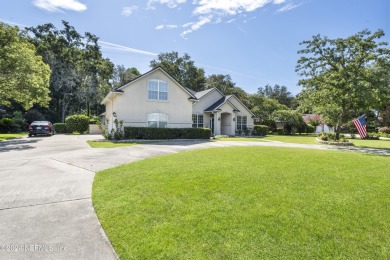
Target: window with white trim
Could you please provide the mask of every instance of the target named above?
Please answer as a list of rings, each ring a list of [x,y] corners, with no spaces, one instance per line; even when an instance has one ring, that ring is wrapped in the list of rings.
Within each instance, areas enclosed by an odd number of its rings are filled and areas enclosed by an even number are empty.
[[[166,114],[156,113],[151,113],[153,114],[148,114],[148,127],[157,128],[167,128],[167,125],[168,117]]]
[[[202,114],[192,114],[192,123],[193,121],[192,127],[195,128],[203,128],[204,124],[204,119]]]
[[[247,128],[247,116],[237,116],[236,123],[237,121],[237,130],[246,130]]]
[[[164,101],[168,100],[168,82],[158,79],[150,79],[152,80],[148,80],[148,99],[151,100],[164,100]]]

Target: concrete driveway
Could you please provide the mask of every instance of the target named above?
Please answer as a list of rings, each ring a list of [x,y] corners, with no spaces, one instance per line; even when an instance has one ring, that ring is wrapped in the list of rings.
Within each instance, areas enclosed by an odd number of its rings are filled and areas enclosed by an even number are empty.
[[[98,149],[90,148],[86,140],[101,139],[101,136],[81,135],[56,135],[52,137],[39,137],[25,138],[0,142],[0,259],[113,259],[117,258],[100,225],[92,206],[91,195],[93,179],[96,171],[139,160],[165,154],[204,148],[234,146],[275,146],[326,149],[337,149],[337,148],[315,145],[301,145],[276,142],[175,142],[141,145],[111,149]],[[390,156],[390,150],[384,151],[379,150],[374,152]],[[359,151],[370,152],[369,150],[355,149]]]

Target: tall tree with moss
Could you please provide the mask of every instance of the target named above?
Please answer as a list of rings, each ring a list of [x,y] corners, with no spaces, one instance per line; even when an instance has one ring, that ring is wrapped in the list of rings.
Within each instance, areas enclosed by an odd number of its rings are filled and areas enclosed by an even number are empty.
[[[35,104],[39,104],[46,107],[50,102],[49,92],[50,67],[43,62],[42,57],[36,54],[36,48],[30,43],[26,39],[25,35],[16,26],[10,26],[0,22],[0,105],[9,105],[13,101],[22,105],[25,110],[29,109]]]
[[[204,70],[195,66],[189,55],[185,53],[183,56],[179,56],[178,52],[172,52],[168,53],[160,53],[156,59],[150,62],[150,67],[153,68],[161,67],[177,80],[180,84],[186,87],[195,91],[199,91],[203,90],[206,81],[205,74]]]
[[[52,100],[50,105],[51,109],[57,115],[55,120],[64,121],[67,115],[85,110],[88,115],[91,106],[98,105],[100,101],[109,90],[108,80],[112,77],[113,65],[109,60],[103,58],[98,43],[98,37],[88,32],[83,36],[72,26],[67,21],[62,21],[63,29],[58,29],[52,24],[45,24],[34,27],[26,28],[31,34],[30,41],[36,46],[38,53],[42,55],[45,62],[50,65],[52,72],[50,80],[50,87]]]
[[[320,35],[313,36],[311,40],[304,41],[300,44],[305,47],[297,52],[302,55],[297,63],[296,70],[301,77],[299,84],[303,89],[300,95],[300,105],[302,109],[311,108],[314,113],[318,113],[324,116],[326,120],[335,126],[336,135],[334,139],[339,139],[339,135],[342,125],[350,121],[359,114],[372,109],[376,109],[381,106],[384,102],[389,102],[389,86],[385,84],[379,84],[378,74],[374,70],[373,65],[381,67],[385,66],[388,62],[390,58],[390,50],[385,47],[388,43],[379,41],[384,35],[383,29],[372,33],[368,30],[364,30],[356,34],[346,38],[329,39]]]

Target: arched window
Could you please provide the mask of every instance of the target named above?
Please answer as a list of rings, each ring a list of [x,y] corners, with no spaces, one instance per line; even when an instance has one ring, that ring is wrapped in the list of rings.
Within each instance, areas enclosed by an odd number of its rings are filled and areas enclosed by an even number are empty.
[[[156,113],[151,113],[153,114],[148,114],[148,127],[161,128],[167,128],[167,125],[168,117],[166,114]]]

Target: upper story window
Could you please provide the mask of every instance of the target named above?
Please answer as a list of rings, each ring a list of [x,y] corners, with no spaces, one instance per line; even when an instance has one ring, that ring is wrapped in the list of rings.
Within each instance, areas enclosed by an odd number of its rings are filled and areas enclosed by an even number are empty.
[[[158,79],[152,79],[148,81],[148,99],[151,100],[164,100],[164,101],[168,100],[168,82]]]
[[[193,124],[192,125],[193,128],[203,128],[204,123],[203,119],[203,115],[199,114],[193,114],[192,117]]]
[[[237,130],[246,130],[247,128],[247,116],[237,116]]]

